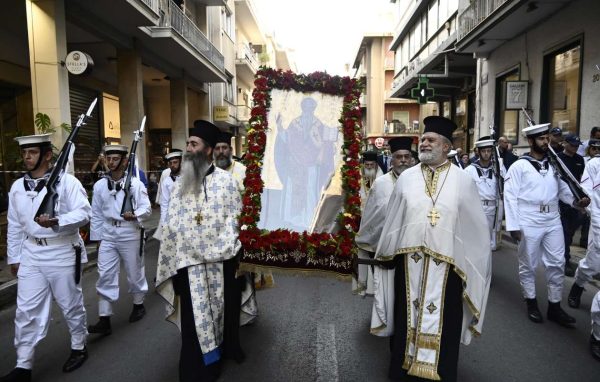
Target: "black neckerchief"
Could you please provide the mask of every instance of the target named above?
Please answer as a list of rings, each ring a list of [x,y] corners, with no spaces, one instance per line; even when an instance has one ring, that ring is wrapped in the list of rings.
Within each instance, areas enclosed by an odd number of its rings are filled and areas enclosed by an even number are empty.
[[[549,167],[549,163],[548,158],[546,155],[542,160],[543,161],[539,161],[534,158],[528,153],[522,155],[519,159],[527,160],[536,170],[537,172],[541,174],[540,170],[544,169],[542,170],[548,171]]]
[[[117,181],[113,180],[112,178],[112,174],[109,172],[105,177],[107,180],[107,187],[109,191],[116,190],[116,192],[118,192],[123,189],[123,178],[122,178]]]
[[[41,191],[46,184],[51,174],[51,168],[40,178],[34,179],[29,172],[25,174],[23,178],[25,191],[34,191],[38,193]]]
[[[482,167],[478,158],[476,161],[471,164],[471,165],[475,167],[478,175],[478,177],[486,177],[490,179],[490,181],[493,177],[493,168],[489,164],[488,167]],[[484,170],[487,170],[487,174],[484,174]]]

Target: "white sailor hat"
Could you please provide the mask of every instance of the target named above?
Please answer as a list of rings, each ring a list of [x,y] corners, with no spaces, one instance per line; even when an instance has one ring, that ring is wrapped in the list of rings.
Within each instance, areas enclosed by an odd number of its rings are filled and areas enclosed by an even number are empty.
[[[37,135],[33,135],[17,137],[14,138],[18,143],[21,149],[32,147],[42,147],[46,146],[50,147],[51,143],[50,136],[53,134],[39,134]]]
[[[483,139],[485,140],[480,140],[476,142],[475,143],[475,147],[478,148],[482,148],[493,147],[495,142],[493,139]]]
[[[541,124],[530,126],[524,129],[523,128],[523,133],[526,137],[530,138],[534,138],[541,135],[548,134],[550,125],[552,125],[549,123],[544,123],[546,124]]]
[[[457,151],[453,149],[449,151],[447,155],[448,158],[452,158],[456,156],[457,155]]]
[[[123,155],[128,153],[128,148],[127,146],[118,144],[119,145],[105,145],[103,149],[105,155],[115,154],[119,154]]]
[[[182,157],[183,153],[182,151],[173,151],[165,155],[165,160],[169,161],[170,160],[175,158],[179,158]]]

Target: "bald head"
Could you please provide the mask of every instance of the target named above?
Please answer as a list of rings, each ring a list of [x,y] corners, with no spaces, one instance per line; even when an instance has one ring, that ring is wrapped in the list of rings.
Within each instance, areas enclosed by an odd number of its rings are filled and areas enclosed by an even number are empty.
[[[503,152],[507,151],[509,142],[507,138],[503,136],[501,136],[500,138],[499,136],[498,143],[499,149]]]

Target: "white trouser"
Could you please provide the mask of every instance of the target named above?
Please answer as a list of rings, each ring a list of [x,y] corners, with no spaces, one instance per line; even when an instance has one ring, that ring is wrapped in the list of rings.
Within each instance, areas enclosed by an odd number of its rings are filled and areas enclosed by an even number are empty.
[[[560,302],[562,298],[562,292],[564,280],[564,239],[562,227],[559,223],[548,226],[525,226],[521,228],[522,238],[518,248],[519,266],[519,277],[522,290],[524,297],[530,299],[536,297],[535,278],[535,271],[541,261],[545,269],[545,273],[548,291],[548,301],[553,302]]]
[[[491,214],[486,214],[486,216],[488,223],[490,235],[490,242],[491,248],[492,250],[496,250],[497,246],[496,239],[496,230],[494,227],[494,221],[496,217],[495,213]]]
[[[112,304],[118,300],[119,296],[119,282],[120,260],[123,260],[129,286],[128,293],[132,294],[134,304],[143,304],[145,294],[148,290],[148,285],[146,280],[144,264],[144,257],[140,255],[140,240],[134,240],[118,242],[103,240],[100,245],[98,253],[98,268],[99,278],[96,284],[97,292],[99,296],[99,316],[111,316],[113,313]]]
[[[591,309],[592,333],[596,340],[600,340],[600,291],[595,294],[592,300]]]
[[[14,342],[17,352],[17,368],[32,369],[35,347],[46,335],[48,330],[53,297],[61,309],[71,335],[71,348],[77,350],[83,349],[88,335],[86,317],[81,284],[75,284],[74,275],[74,266],[45,266],[41,267],[21,264],[18,273],[17,306],[15,320],[15,338]]]
[[[593,240],[589,240],[585,258],[580,261],[577,268],[575,276],[575,281],[580,287],[584,287],[586,283],[592,280],[593,276],[600,272],[600,249],[595,246]],[[589,236],[592,238],[592,235]]]

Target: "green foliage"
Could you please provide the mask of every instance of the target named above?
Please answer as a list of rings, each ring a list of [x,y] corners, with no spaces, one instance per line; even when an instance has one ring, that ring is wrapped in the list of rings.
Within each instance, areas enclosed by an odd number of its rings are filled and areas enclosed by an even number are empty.
[[[52,125],[52,121],[48,115],[44,113],[39,112],[35,115],[34,122],[36,127],[39,134],[50,134],[56,132],[56,127]],[[70,133],[72,129],[71,125],[66,123],[62,123],[59,127],[65,130]]]

